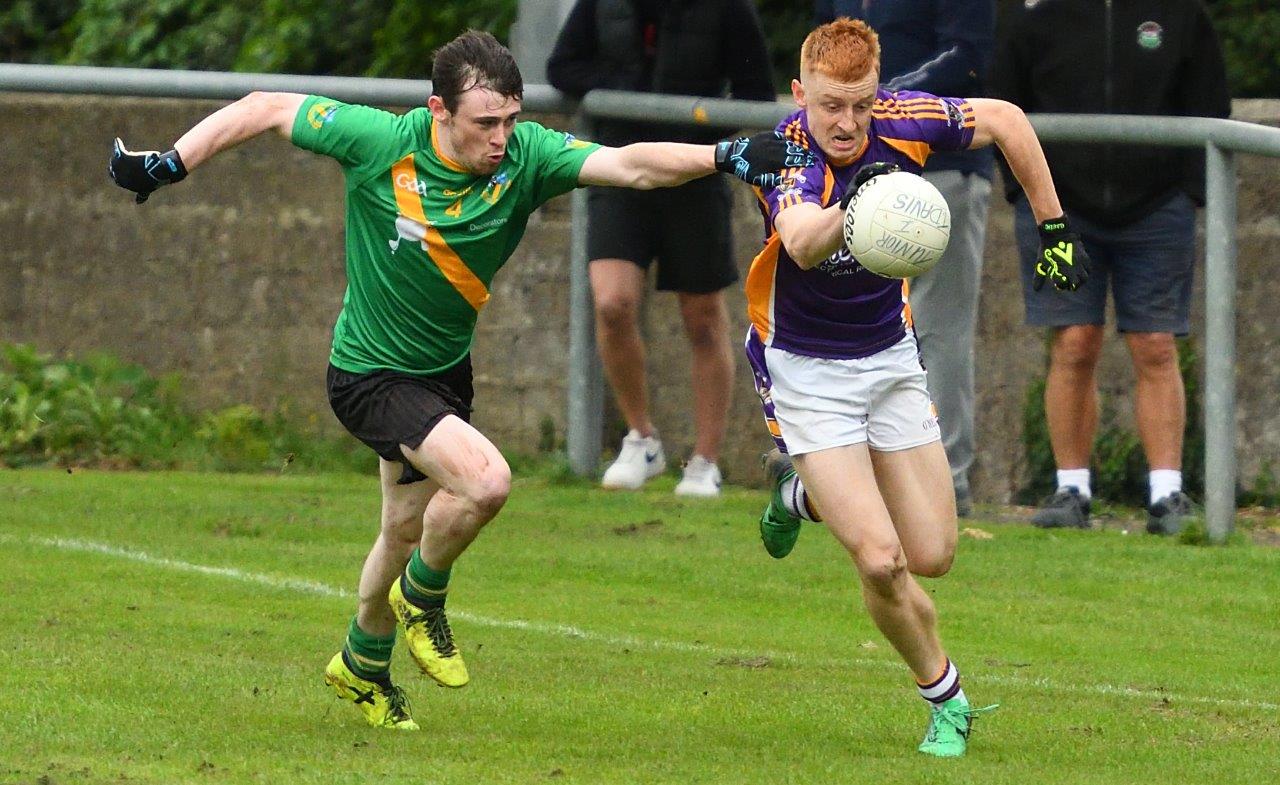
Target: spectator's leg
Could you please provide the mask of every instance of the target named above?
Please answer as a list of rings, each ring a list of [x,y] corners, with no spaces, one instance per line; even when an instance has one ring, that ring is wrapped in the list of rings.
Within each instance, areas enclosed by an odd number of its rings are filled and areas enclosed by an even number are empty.
[[[734,364],[734,354],[728,332],[728,314],[722,291],[700,294],[681,292],[678,296],[685,329],[691,346],[692,378],[694,398],[695,440],[694,453],[713,463],[717,462],[725,433],[727,414],[732,395]]]
[[[612,389],[618,406],[629,428],[647,437],[654,433],[649,414],[645,367],[645,349],[639,330],[639,309],[645,282],[645,271],[633,262],[617,259],[598,259],[590,262],[589,269],[596,315],[596,336],[604,371]]]
[[[1125,339],[1133,360],[1136,374],[1135,402],[1137,426],[1149,467],[1154,470],[1163,469],[1180,470],[1182,463],[1182,448],[1185,420],[1185,393],[1178,363],[1177,347],[1173,336],[1168,333],[1125,333]]]
[[[1046,415],[1055,462],[1059,470],[1088,467],[1098,419],[1098,398],[1095,374],[1103,340],[1103,327],[1099,325],[1075,325],[1056,329],[1052,343],[1045,395]]]
[[[910,282],[910,305],[925,368],[929,393],[939,412],[942,440],[948,460],[958,503],[965,508],[970,494],[968,473],[974,459],[974,341],[991,182],[978,175],[947,171],[925,174],[926,178],[939,189],[951,207],[952,227],[950,242],[942,259],[933,269]]]

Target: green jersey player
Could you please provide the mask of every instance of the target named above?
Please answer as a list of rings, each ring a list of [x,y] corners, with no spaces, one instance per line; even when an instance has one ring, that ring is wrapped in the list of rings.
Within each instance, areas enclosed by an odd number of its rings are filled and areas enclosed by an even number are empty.
[[[327,382],[330,405],[345,428],[380,455],[382,526],[360,576],[358,611],[349,626],[345,646],[329,663],[324,677],[341,698],[354,702],[373,726],[416,729],[405,694],[390,681],[389,664],[398,622],[418,667],[442,685],[461,688],[470,679],[444,613],[451,565],[507,501],[511,470],[497,448],[469,423],[472,395],[470,351],[478,314],[489,300],[492,277],[514,252],[531,213],[547,200],[584,184],[646,189],[673,186],[720,170],[762,187],[773,187],[784,168],[811,163],[809,153],[771,133],[708,145],[645,143],[616,148],[598,146],[517,118],[521,109],[523,81],[511,53],[488,34],[470,30],[436,51],[428,105],[400,115],[320,97],[280,93],[254,93],[210,115],[178,139],[170,151],[129,152],[118,139],[108,167],[113,180],[143,201],[158,187],[179,181],[215,154],[272,129],[300,147],[337,159],[345,174],[347,291],[334,330]]]

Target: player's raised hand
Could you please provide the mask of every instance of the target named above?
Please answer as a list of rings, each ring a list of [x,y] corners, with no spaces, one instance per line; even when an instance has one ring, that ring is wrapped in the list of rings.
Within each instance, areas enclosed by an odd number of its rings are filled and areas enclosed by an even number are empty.
[[[173,150],[163,153],[154,150],[134,152],[124,147],[122,140],[116,137],[108,165],[109,176],[119,186],[133,192],[138,204],[145,202],[152,192],[162,186],[178,182],[186,177],[187,171],[177,151]]]
[[[1060,291],[1075,291],[1088,280],[1090,269],[1090,261],[1079,234],[1071,230],[1066,217],[1061,217],[1043,222],[1039,225],[1040,245],[1040,256],[1036,261],[1033,289],[1038,292],[1047,280],[1051,282]]]
[[[750,137],[743,137],[719,142],[716,147],[715,162],[717,170],[733,175],[744,181],[767,191],[777,186],[783,179],[781,171],[790,168],[803,168],[813,165],[815,160],[812,153],[797,143],[785,139],[780,132],[760,132]]]
[[[902,170],[898,165],[886,162],[874,162],[863,166],[856,172],[849,186],[841,197],[840,206],[842,210],[847,209],[859,188],[874,177],[895,172]]]

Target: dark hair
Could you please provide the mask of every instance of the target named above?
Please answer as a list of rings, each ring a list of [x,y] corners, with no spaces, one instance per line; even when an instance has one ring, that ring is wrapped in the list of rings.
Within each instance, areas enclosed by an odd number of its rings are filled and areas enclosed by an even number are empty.
[[[476,87],[485,87],[505,97],[523,99],[523,80],[515,60],[510,51],[486,31],[468,30],[435,51],[432,72],[432,94],[439,96],[449,111],[456,111],[460,95]]]

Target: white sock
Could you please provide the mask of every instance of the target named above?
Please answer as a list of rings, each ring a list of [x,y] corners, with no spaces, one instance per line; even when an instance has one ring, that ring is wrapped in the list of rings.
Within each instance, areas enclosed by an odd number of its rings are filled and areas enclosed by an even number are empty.
[[[784,507],[787,512],[804,520],[813,522],[819,520],[810,511],[806,493],[798,475],[793,475],[780,484],[780,493]]]
[[[1182,474],[1181,470],[1161,469],[1154,469],[1149,472],[1150,505],[1171,494],[1182,490]]]
[[[917,681],[917,687],[921,697],[935,705],[941,704],[955,697],[963,697],[963,693],[960,688],[958,671],[948,658],[941,674],[936,680],[928,684],[921,684]]]
[[[1090,469],[1085,468],[1077,469],[1057,469],[1057,477],[1058,491],[1073,486],[1077,488],[1081,497],[1086,499],[1091,498],[1090,477]]]

